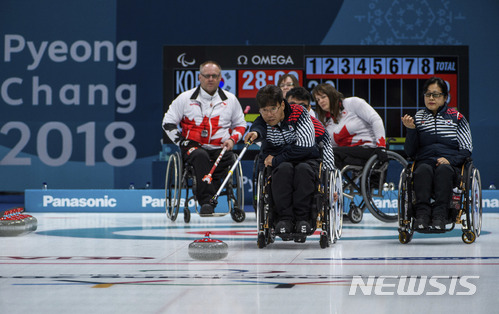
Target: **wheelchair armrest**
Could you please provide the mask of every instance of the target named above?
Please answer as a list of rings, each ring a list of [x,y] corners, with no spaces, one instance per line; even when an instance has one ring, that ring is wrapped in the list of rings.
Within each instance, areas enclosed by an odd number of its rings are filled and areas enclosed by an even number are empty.
[[[322,158],[323,160],[324,150],[324,145],[323,141],[320,141],[318,144],[319,152],[321,160]]]

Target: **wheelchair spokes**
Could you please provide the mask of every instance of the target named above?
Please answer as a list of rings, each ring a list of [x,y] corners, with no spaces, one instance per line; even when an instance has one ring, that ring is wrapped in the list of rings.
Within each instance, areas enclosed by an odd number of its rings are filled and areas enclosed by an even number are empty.
[[[198,204],[196,196],[196,192],[199,182],[197,182],[193,166],[183,162],[180,152],[176,152],[169,157],[167,167],[165,181],[165,207],[167,216],[170,220],[175,221],[178,215],[180,206],[183,204],[184,220],[187,224],[190,220],[191,209],[194,205],[194,211],[198,212]],[[226,177],[226,185],[224,189],[220,188],[217,194],[227,196],[228,208],[228,212],[216,212],[208,216],[223,216],[230,213],[234,221],[241,222],[245,220],[243,181],[242,168],[237,156],[235,156],[235,161],[232,174]]]
[[[173,221],[175,221],[177,217],[179,209],[180,203],[180,197],[181,173],[181,163],[179,159],[180,155],[176,153],[169,157],[167,167],[165,181],[165,191],[166,197],[165,201],[166,211],[167,216]]]
[[[455,224],[462,224],[462,240],[467,244],[473,243],[480,234],[482,219],[482,202],[481,181],[479,171],[472,165],[471,158],[463,168],[462,182],[458,186],[461,194],[459,198],[461,202],[458,208],[449,206],[449,219],[445,225],[453,224],[452,226],[443,230],[439,230],[431,227],[421,230],[415,230],[415,213],[413,207],[415,203],[415,197],[413,191],[412,178],[412,165],[410,165],[403,170],[400,176],[399,187],[398,218],[399,228],[399,240],[402,244],[406,244],[410,242],[415,231],[422,233],[441,233],[448,232],[454,229]]]
[[[369,159],[364,167],[361,184],[362,194],[367,207],[372,214],[381,221],[388,222],[396,221],[398,217],[398,182],[400,178],[400,174],[408,163],[402,156],[388,150],[387,154],[390,161],[384,163],[380,163],[375,155]]]

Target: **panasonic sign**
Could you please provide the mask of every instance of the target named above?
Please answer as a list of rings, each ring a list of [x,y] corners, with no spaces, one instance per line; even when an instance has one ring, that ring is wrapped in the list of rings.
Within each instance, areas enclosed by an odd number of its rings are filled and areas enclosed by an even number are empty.
[[[42,205],[44,207],[76,207],[80,208],[91,207],[108,207],[112,208],[117,206],[117,200],[114,198],[109,198],[107,194],[101,198],[83,198],[85,197],[77,198],[66,198],[54,197],[50,195],[44,195]]]

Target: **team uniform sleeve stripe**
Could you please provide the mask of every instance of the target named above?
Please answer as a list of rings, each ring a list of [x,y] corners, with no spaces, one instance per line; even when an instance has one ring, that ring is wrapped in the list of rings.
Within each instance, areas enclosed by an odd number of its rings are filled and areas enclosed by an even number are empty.
[[[335,169],[335,165],[333,148],[332,147],[331,140],[328,133],[325,133],[323,139],[324,147],[323,154],[324,154],[323,158],[323,162],[325,166],[326,169],[331,170]]]
[[[297,132],[298,136],[296,144],[298,146],[307,147],[311,147],[315,145],[315,130],[311,119],[307,116],[302,109],[302,113],[299,117],[297,121]]]
[[[457,136],[460,150],[461,149],[465,149],[471,152],[473,148],[472,145],[471,131],[470,130],[469,124],[466,119],[462,116],[458,123]]]

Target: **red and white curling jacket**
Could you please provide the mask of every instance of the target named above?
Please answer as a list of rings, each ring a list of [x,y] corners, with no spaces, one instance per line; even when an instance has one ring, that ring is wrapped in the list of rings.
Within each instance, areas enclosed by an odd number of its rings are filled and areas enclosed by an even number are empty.
[[[341,104],[343,108],[341,112],[341,117],[336,124],[332,117],[326,120],[326,128],[331,135],[333,147],[342,146],[362,146],[374,148],[386,146],[385,134],[385,130],[382,119],[376,111],[363,99],[356,97],[349,97],[344,99]]]
[[[165,113],[162,124],[164,130],[173,143],[179,145],[182,140],[191,140],[200,143],[204,149],[218,149],[227,139],[232,138],[236,144],[242,138],[246,128],[246,123],[241,105],[235,95],[219,88],[217,92],[212,96],[199,87],[184,92],[177,97],[170,105],[168,111]],[[177,128],[180,124],[181,131]]]

